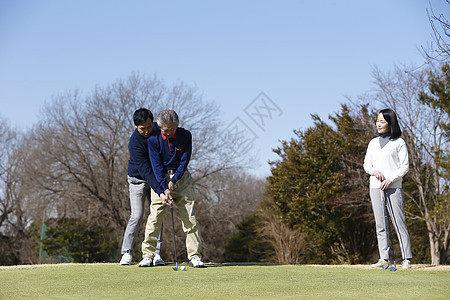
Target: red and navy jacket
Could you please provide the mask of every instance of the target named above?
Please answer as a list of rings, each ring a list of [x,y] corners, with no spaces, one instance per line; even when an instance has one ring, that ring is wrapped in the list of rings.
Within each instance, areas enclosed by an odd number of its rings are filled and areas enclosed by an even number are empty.
[[[128,146],[130,157],[128,164],[128,176],[137,178],[143,180],[145,180],[158,195],[164,192],[165,189],[161,187],[156,178],[151,165],[148,148],[147,139],[140,134],[136,128],[129,140]],[[156,123],[154,123],[153,135],[159,132]]]
[[[149,137],[147,141],[150,155],[150,160],[158,183],[165,189],[167,189],[167,185],[165,181],[165,174],[170,170],[174,171],[174,174],[171,180],[174,184],[184,175],[190,160],[192,149],[192,136],[190,132],[184,128],[178,127],[173,137],[169,138],[165,137],[159,129],[158,133]]]

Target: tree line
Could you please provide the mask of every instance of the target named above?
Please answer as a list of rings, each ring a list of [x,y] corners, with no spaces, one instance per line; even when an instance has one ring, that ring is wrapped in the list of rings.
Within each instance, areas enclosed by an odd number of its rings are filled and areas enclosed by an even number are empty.
[[[119,247],[130,212],[126,174],[128,155],[127,142],[134,129],[131,118],[135,108],[146,107],[155,112],[170,108],[179,112],[182,127],[189,129],[193,135],[193,152],[190,167],[195,183],[197,213],[204,241],[204,261],[241,261],[291,263],[367,263],[376,253],[375,229],[368,193],[368,177],[362,167],[367,144],[375,135],[374,117],[379,109],[391,107],[399,114],[410,157],[410,170],[404,181],[405,206],[415,262],[439,264],[447,263],[450,226],[448,186],[449,166],[448,160],[449,66],[445,64],[440,67],[406,72],[407,67],[396,67],[393,72],[385,73],[374,67],[375,89],[342,105],[340,110],[329,117],[330,124],[312,114],[313,126],[304,130],[294,130],[295,137],[274,149],[280,159],[271,162],[271,175],[266,179],[257,178],[244,172],[247,155],[239,146],[240,136],[217,139],[223,131],[219,117],[219,109],[214,103],[204,101],[197,88],[188,86],[181,82],[168,86],[156,76],[133,74],[104,87],[97,87],[86,96],[76,90],[57,95],[43,108],[41,120],[27,133],[15,131],[3,118],[0,122],[0,264],[28,264],[66,261],[85,262],[118,261]],[[179,220],[176,228],[179,257],[185,257],[184,238]],[[173,255],[170,242],[164,242],[162,253],[169,261]],[[137,239],[135,253],[139,256],[143,227]],[[170,226],[165,226],[164,236],[171,237]],[[171,224],[168,215],[164,223]]]
[[[142,107],[150,108],[155,114],[164,109],[173,109],[179,113],[181,125],[193,132],[193,152],[189,167],[194,176],[196,191],[197,207],[205,241],[204,259],[214,261],[221,260],[226,238],[234,229],[234,224],[251,213],[264,192],[262,180],[248,175],[245,180],[238,170],[246,166],[242,163],[244,154],[233,142],[217,139],[224,129],[220,122],[218,106],[211,102],[204,101],[198,89],[179,82],[169,86],[156,76],[147,76],[136,73],[104,87],[97,87],[84,96],[79,90],[68,91],[52,98],[42,110],[41,120],[29,132],[19,132],[8,126],[6,120],[1,121],[0,192],[0,264],[25,264],[61,260],[87,261],[115,261],[119,252],[119,247],[130,213],[127,177],[128,149],[128,140],[134,129],[132,115],[135,110]],[[165,243],[164,252],[168,257],[173,257],[169,243]],[[244,183],[252,184],[253,188],[245,188],[249,193],[240,193]],[[180,246],[184,235],[180,226],[177,230]],[[143,227],[136,245],[137,251],[143,236]],[[164,236],[172,236],[168,230]]]
[[[329,117],[332,124],[328,124],[315,115],[311,116],[315,125],[305,130],[294,130],[295,137],[273,150],[280,158],[272,163],[272,175],[268,177],[267,196],[254,215],[243,220],[238,226],[239,231],[230,237],[229,244],[240,248],[238,252],[230,246],[225,254],[230,259],[244,261],[251,259],[281,263],[365,263],[375,259],[377,243],[368,187],[368,175],[364,173],[363,166],[364,155],[369,141],[376,136],[375,120],[379,110],[392,107],[398,114],[409,154],[410,169],[404,180],[405,210],[413,248],[413,256],[416,263],[431,263],[435,265],[448,263],[450,233],[449,154],[450,67],[444,63],[440,68],[422,69],[411,73],[410,68],[396,66],[393,72],[385,73],[374,67],[372,75],[376,86],[374,90],[342,106],[340,111]]]

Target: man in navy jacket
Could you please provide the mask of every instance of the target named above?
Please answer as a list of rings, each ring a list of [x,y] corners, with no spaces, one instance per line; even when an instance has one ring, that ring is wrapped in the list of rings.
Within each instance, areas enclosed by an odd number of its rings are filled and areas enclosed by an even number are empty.
[[[165,189],[162,188],[156,179],[151,166],[148,149],[147,139],[156,132],[156,127],[154,130],[153,115],[149,109],[142,108],[135,111],[133,117],[133,121],[136,128],[130,138],[128,146],[130,157],[128,165],[128,177],[130,197],[131,215],[125,231],[121,250],[122,256],[120,263],[122,265],[130,265],[132,260],[133,244],[143,218],[145,199],[147,197],[150,203],[150,188],[157,193],[158,197],[167,201],[168,197],[164,194]],[[159,254],[160,240],[159,238],[158,248],[152,265],[165,265]],[[168,188],[166,193],[169,194]]]
[[[186,235],[186,246],[188,258],[192,267],[205,267],[200,255],[201,247],[201,240],[199,226],[196,219],[194,204],[193,180],[187,168],[190,160],[192,147],[192,137],[190,132],[184,128],[178,127],[179,123],[178,115],[172,110],[167,110],[158,114],[157,119],[157,123],[160,129],[156,134],[149,137],[148,142],[151,163],[157,182],[164,190],[168,189],[170,192],[168,199],[158,198],[151,196],[153,200],[150,207],[150,214],[148,218],[145,233],[145,238],[142,244],[143,259],[138,265],[144,267],[149,266],[155,254],[157,242],[157,238],[161,232],[162,222],[166,206],[172,204],[173,200],[178,208],[184,231]]]

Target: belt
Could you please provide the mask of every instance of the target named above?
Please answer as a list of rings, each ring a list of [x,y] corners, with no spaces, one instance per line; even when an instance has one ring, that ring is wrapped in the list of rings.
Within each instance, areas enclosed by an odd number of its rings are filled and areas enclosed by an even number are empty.
[[[170,175],[174,175],[175,171],[176,170],[166,170],[166,174]]]

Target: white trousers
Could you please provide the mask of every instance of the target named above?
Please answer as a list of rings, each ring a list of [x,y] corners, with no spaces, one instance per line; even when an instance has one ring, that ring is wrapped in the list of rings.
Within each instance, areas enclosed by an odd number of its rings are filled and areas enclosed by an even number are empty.
[[[405,259],[410,259],[412,256],[410,240],[406,225],[403,203],[403,193],[401,188],[388,188],[387,190],[383,191],[377,188],[370,188],[370,196],[376,224],[376,231],[380,258],[387,260],[389,260],[389,253],[390,247],[388,239],[390,234],[387,231],[389,219],[387,217],[389,211],[389,215],[396,232],[400,246],[402,258]],[[384,198],[386,198],[386,205],[384,205]],[[387,209],[383,215],[383,209],[387,208]],[[386,215],[386,220],[382,217]]]

